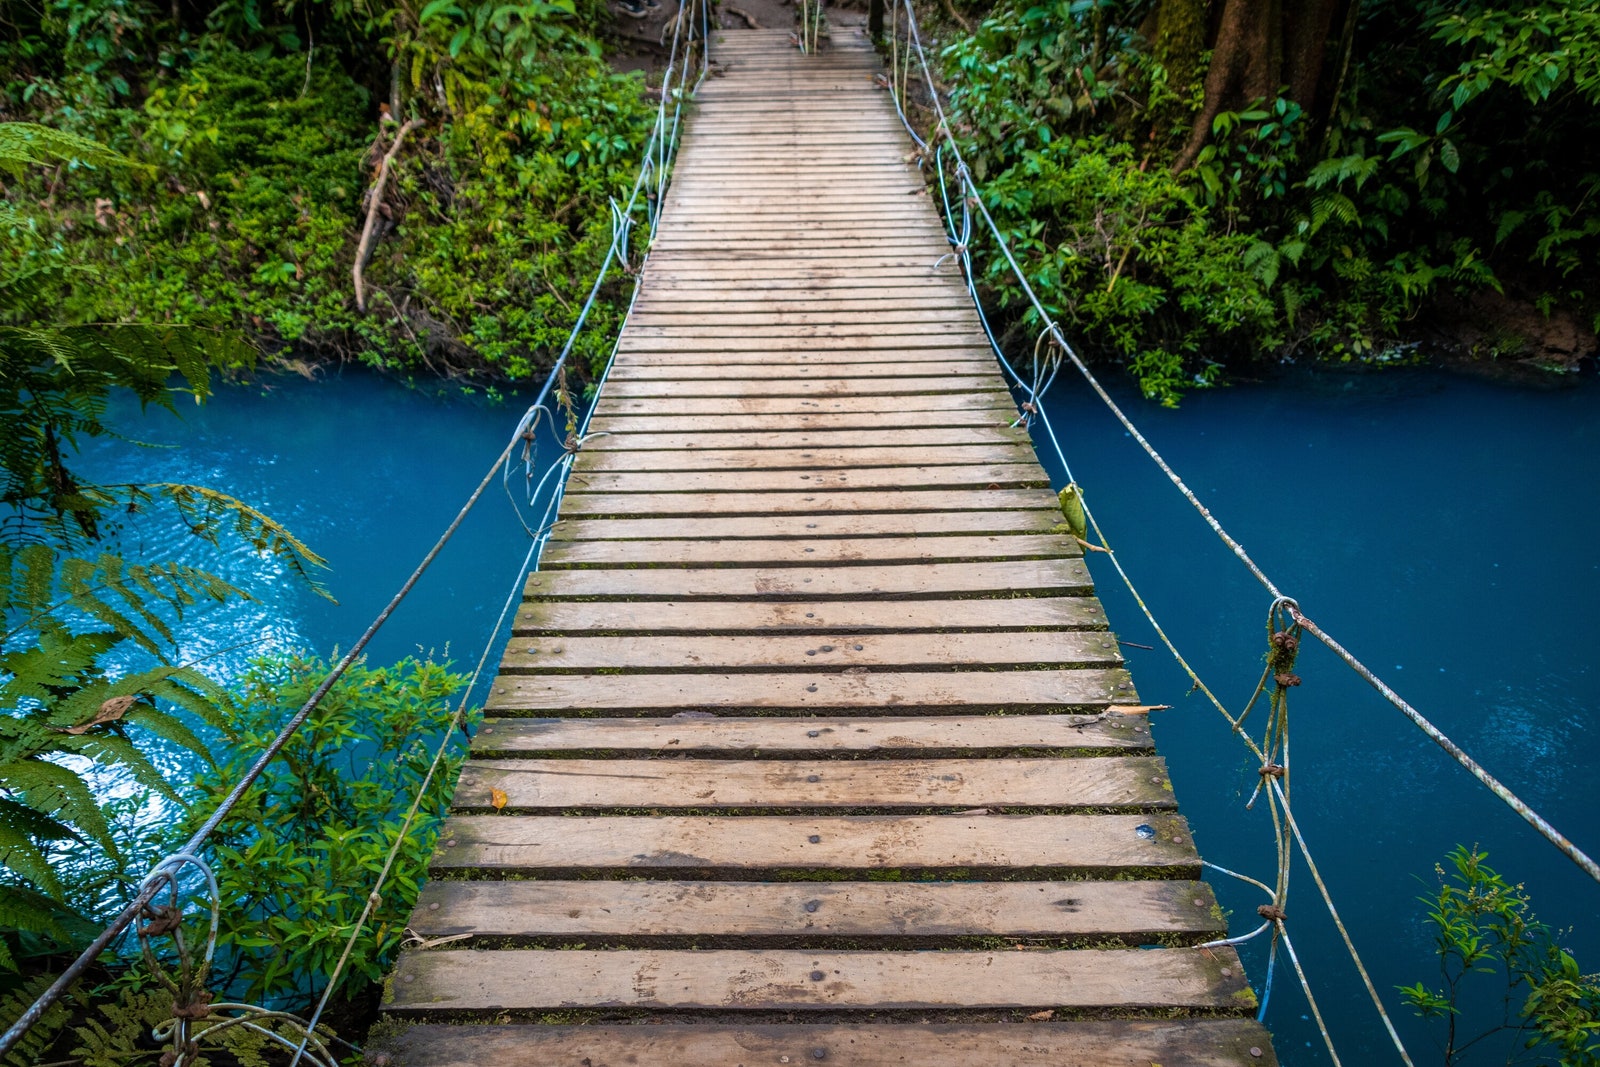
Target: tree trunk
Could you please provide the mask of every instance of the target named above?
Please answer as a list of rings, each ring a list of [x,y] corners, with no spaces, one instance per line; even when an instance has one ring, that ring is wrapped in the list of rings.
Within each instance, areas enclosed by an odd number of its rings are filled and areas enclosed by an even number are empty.
[[[1205,0],[1160,0],[1154,11],[1153,23],[1146,31],[1146,38],[1151,41],[1153,57],[1167,70],[1169,86],[1180,88],[1192,83],[1198,70],[1201,54],[1206,47],[1207,7]]]
[[[1287,85],[1289,98],[1299,104],[1309,117],[1314,111],[1318,102],[1319,88],[1326,81],[1324,68],[1329,51],[1330,37],[1335,17],[1344,5],[1338,0],[1287,0],[1283,44],[1283,81]]]
[[[1256,100],[1275,98],[1281,89],[1309,115],[1314,109],[1328,51],[1328,36],[1336,16],[1349,0],[1223,0],[1204,86],[1204,105],[1195,119],[1188,139],[1173,164],[1174,173],[1191,167],[1210,136],[1214,120],[1221,111],[1240,108]]]

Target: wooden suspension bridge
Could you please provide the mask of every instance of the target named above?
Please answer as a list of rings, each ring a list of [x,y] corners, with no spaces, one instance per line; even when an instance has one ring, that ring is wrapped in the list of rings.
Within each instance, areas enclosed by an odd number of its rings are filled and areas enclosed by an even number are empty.
[[[1226,930],[1143,717],[1110,710],[1138,703],[1074,538],[1054,532],[1062,516],[1010,400],[888,96],[873,83],[880,64],[865,38],[838,39],[821,55],[798,54],[785,31],[720,31],[713,44],[725,74],[701,88],[638,298],[538,573],[533,575],[410,927],[426,944],[402,955],[385,995],[389,1057],[400,1064],[535,1067],[845,1065],[1232,1065],[1276,1062],[1238,958],[1230,947],[1195,948]]]

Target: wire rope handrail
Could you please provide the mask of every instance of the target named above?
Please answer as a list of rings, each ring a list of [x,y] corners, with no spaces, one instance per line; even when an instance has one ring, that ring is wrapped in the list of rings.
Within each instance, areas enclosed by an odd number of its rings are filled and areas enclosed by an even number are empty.
[[[122,937],[163,889],[175,887],[182,862],[196,860],[202,846],[352,665],[433,563],[502,469],[507,468],[518,443],[531,440],[542,410],[564,368],[615,263],[625,263],[636,210],[643,196],[648,234],[654,237],[677,143],[684,98],[693,95],[709,72],[709,0],[679,0],[669,61],[664,73],[656,118],[642,152],[641,164],[624,207],[612,203],[612,237],[587,297],[537,396],[520,418],[508,442],[439,537],[384,607],[179,851],[156,865],[135,895],[67,967],[0,1036],[0,1059],[7,1055],[103,953]],[[311,1019],[303,1024],[306,1036],[295,1050],[295,1065],[315,1042],[314,1029],[365,920],[381,898],[378,894],[404,839],[404,831],[397,838],[364,911]],[[532,494],[534,500],[551,474],[559,469],[561,477],[546,509],[545,518],[557,511],[579,439],[569,445]],[[538,561],[552,525],[542,520],[540,526],[529,531],[533,541],[518,577]],[[450,733],[448,729],[403,825],[409,830],[422,796],[437,769]],[[473,676],[475,681],[506,618],[504,609]],[[692,86],[688,83],[697,40],[699,68]],[[636,271],[629,313],[638,294],[640,272]],[[615,344],[600,382],[608,376],[616,353]],[[471,684],[464,693],[456,718],[463,715]],[[669,97],[674,102],[669,121],[667,108]],[[184,1062],[181,1047],[175,1067]],[[581,420],[586,427],[592,408]]]

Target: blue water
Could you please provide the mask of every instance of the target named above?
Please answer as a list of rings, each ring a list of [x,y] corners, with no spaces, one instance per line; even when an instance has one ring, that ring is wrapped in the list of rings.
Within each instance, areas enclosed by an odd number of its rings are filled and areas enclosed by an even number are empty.
[[[1376,376],[1316,375],[1195,395],[1173,412],[1120,396],[1145,434],[1287,595],[1509,786],[1592,854],[1600,851],[1600,781],[1591,765],[1600,743],[1600,674],[1596,669],[1600,570],[1592,534],[1600,513],[1600,386],[1532,392],[1432,373],[1395,372]],[[1414,899],[1437,884],[1432,868],[1457,843],[1480,845],[1509,880],[1526,883],[1540,918],[1573,931],[1566,940],[1586,971],[1600,970],[1600,889],[1330,655],[1307,638],[1291,700],[1293,792],[1298,820],[1336,903],[1417,1063],[1438,1062],[1431,1030],[1395,1002],[1394,986],[1438,979],[1431,934]],[[1048,405],[1078,482],[1156,618],[1222,701],[1237,709],[1260,676],[1269,598],[1082,383],[1062,380]],[[1203,856],[1272,883],[1273,847],[1266,805],[1244,811],[1258,766],[1165,652],[1125,648],[1143,701],[1176,705],[1155,717],[1155,734]],[[1344,1064],[1398,1062],[1302,864],[1291,879],[1288,925]],[[1292,974],[1279,973],[1268,1018],[1286,1063],[1329,1062]],[[1107,561],[1090,560],[1109,618],[1123,640],[1160,644]],[[1254,928],[1261,891],[1212,875],[1237,934]],[[1247,972],[1260,983],[1265,954],[1246,948]]]
[[[216,656],[211,669],[234,672],[256,654],[306,648],[325,655],[349,648],[394,593],[462,505],[514,432],[525,402],[512,395],[499,403],[457,395],[431,396],[360,371],[321,380],[271,376],[251,384],[223,386],[205,406],[180,405],[180,419],[159,412],[143,418],[129,405],[112,412],[118,431],[153,447],[129,449],[123,442],[102,440],[85,449],[84,472],[102,482],[192,482],[221,489],[270,514],[328,562],[312,573],[334,599],[321,596],[275,561],[259,558],[245,545],[224,538],[222,558],[179,531],[159,506],[125,533],[142,559],[181,558],[215,570],[259,599],[200,611],[183,630],[182,658]],[[520,471],[510,488],[522,501],[516,508],[497,479],[408,598],[366,649],[371,663],[387,663],[408,655],[433,655],[469,672],[495,624],[530,542],[518,516],[537,524]],[[545,435],[536,460],[543,464],[560,453],[553,438]]]
[[[1395,372],[1373,377],[1315,376],[1194,395],[1175,413],[1122,397],[1149,436],[1290,596],[1581,846],[1600,853],[1600,783],[1589,766],[1600,731],[1600,675],[1594,670],[1600,574],[1590,532],[1600,526],[1600,387],[1530,392],[1430,373]],[[196,481],[226,489],[279,517],[329,560],[334,606],[241,549],[221,564],[268,603],[232,606],[195,618],[184,639],[191,654],[226,648],[248,634],[251,647],[218,657],[224,666],[264,649],[347,647],[398,586],[507,440],[521,406],[434,398],[364,374],[312,382],[284,378],[226,390],[182,419],[123,417],[126,434],[176,448],[131,451],[117,443],[91,449],[90,472],[103,480]],[[1479,844],[1512,880],[1526,883],[1541,917],[1562,928],[1585,969],[1600,970],[1600,891],[1330,656],[1307,641],[1292,702],[1293,788],[1299,820],[1342,914],[1418,1064],[1438,1061],[1428,1029],[1398,1004],[1393,988],[1437,973],[1417,897],[1433,883],[1433,867],[1456,843]],[[1260,670],[1268,598],[1087,391],[1063,377],[1048,402],[1080,484],[1151,608],[1211,686],[1231,704],[1247,696]],[[1155,733],[1206,858],[1271,882],[1272,847],[1266,807],[1242,808],[1257,779],[1253,761],[1162,651],[1126,650],[1144,701],[1177,706],[1156,716]],[[370,650],[375,663],[430,649],[470,666],[491,629],[529,541],[498,484]],[[1346,1065],[1397,1062],[1301,864],[1295,867],[1288,907],[1291,932]],[[1285,1063],[1328,1063],[1291,972],[1279,973],[1268,1018]],[[1090,561],[1119,637],[1158,644],[1104,559]],[[1253,928],[1260,891],[1212,877],[1239,933]],[[170,529],[147,525],[149,552],[189,551]],[[1258,986],[1265,973],[1263,952],[1246,947],[1248,971]]]

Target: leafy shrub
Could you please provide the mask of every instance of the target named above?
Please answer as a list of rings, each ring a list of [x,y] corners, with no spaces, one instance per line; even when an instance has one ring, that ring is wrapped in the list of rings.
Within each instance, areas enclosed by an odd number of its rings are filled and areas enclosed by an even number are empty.
[[[320,992],[332,972],[441,740],[450,741],[455,751],[431,782],[377,907],[348,962],[348,975],[366,982],[379,981],[402,938],[460,763],[465,736],[445,737],[464,678],[431,661],[408,658],[388,668],[354,665],[329,693],[243,800],[223,821],[213,839],[213,861],[222,901],[218,973],[222,990],[255,1002],[305,1002]],[[314,657],[290,656],[259,661],[246,675],[226,716],[227,750],[194,786],[192,819],[202,820],[327,674],[327,664]]]
[[[1246,353],[1278,343],[1278,311],[1268,292],[1275,275],[1252,251],[1253,238],[1217,229],[1193,190],[1162,170],[1142,171],[1132,161],[1132,147],[1102,139],[1051,142],[1047,147],[1023,151],[1020,161],[992,179],[985,188],[989,206],[1033,286],[1052,314],[1061,315],[1090,351],[1115,356],[1127,364],[1148,397],[1170,404],[1191,385],[1210,383],[1218,368],[1214,355],[1230,349]],[[985,281],[1004,307],[1020,307],[1025,299],[1002,256],[994,252],[986,261]],[[1021,320],[1038,329],[1030,309]]]
[[[1420,1016],[1444,1022],[1443,1064],[1455,1065],[1469,1048],[1499,1034],[1507,1063],[1532,1049],[1542,1062],[1558,1062],[1564,1067],[1593,1067],[1600,1062],[1600,976],[1582,974],[1575,959],[1559,945],[1556,932],[1534,916],[1528,895],[1520,884],[1512,884],[1486,864],[1487,853],[1459,846],[1448,856],[1448,865],[1436,866],[1440,886],[1435,894],[1421,898],[1434,931],[1442,984],[1434,987],[1422,982],[1400,989],[1403,998]],[[1496,1003],[1500,1017],[1468,1016],[1469,1004]]]
[[[196,323],[242,330],[259,349],[288,361],[357,360],[391,371],[502,379],[528,376],[549,363],[570,329],[611,238],[609,198],[627,193],[654,113],[638,74],[615,75],[576,28],[597,17],[594,4],[428,4],[419,25],[388,11],[342,29],[357,39],[305,53],[292,34],[267,35],[267,27],[173,39],[150,10],[119,17],[110,3],[73,1],[122,27],[107,54],[97,18],[45,22],[39,38],[78,58],[55,70],[11,72],[11,110],[101,141],[140,165],[110,169],[76,164],[50,173],[36,168],[14,183],[21,221],[76,270],[56,275],[47,294],[66,322]],[[373,169],[395,129],[373,90],[346,52],[393,48],[409,111],[423,123],[396,158],[367,272],[369,311],[356,310],[351,277]],[[599,360],[605,334],[619,319],[612,286],[578,354],[581,361]]]

